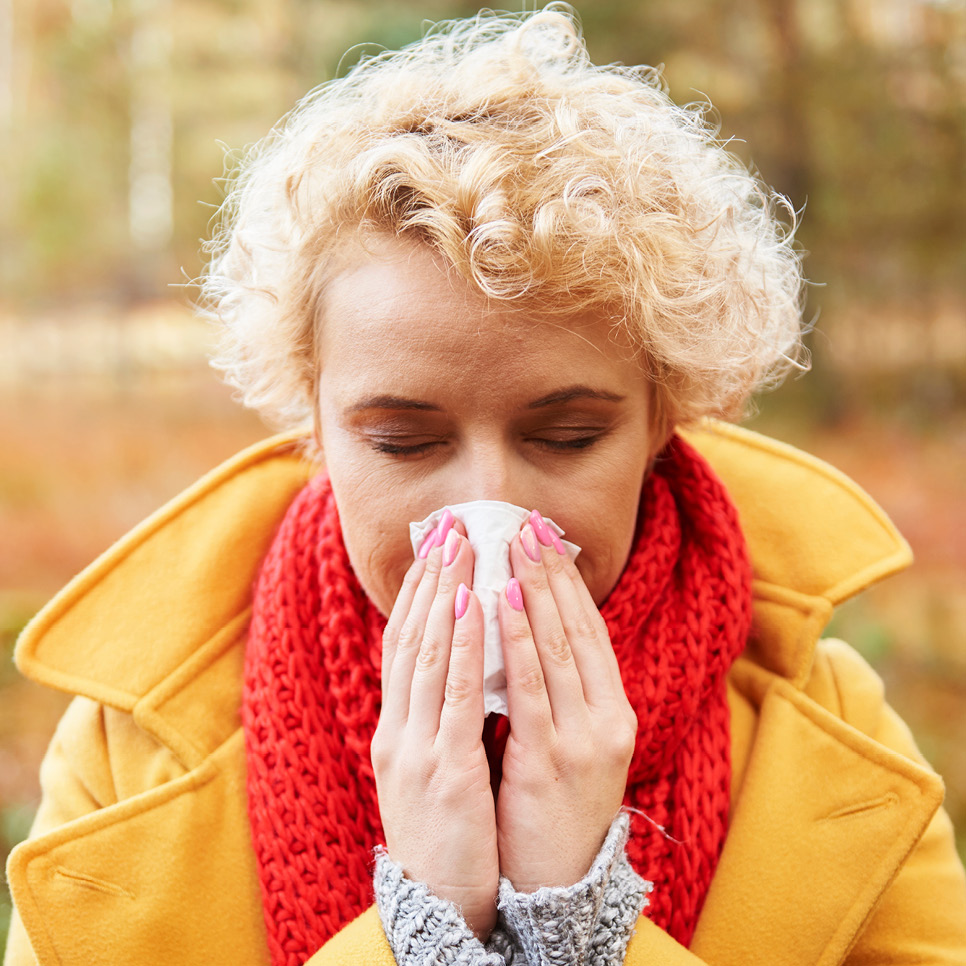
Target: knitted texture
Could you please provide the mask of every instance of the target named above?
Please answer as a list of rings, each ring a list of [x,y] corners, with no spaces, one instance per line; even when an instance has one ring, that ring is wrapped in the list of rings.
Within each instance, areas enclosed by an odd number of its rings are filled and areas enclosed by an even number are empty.
[[[745,645],[751,624],[751,566],[735,509],[722,484],[705,461],[684,441],[674,436],[661,455],[643,490],[634,550],[619,581],[602,608],[628,697],[638,717],[638,732],[624,802],[635,814],[627,853],[635,869],[654,886],[647,915],[684,946],[690,943],[726,835],[730,798],[730,719],[726,696],[726,674]]]
[[[377,850],[374,890],[381,921],[398,966],[451,963],[466,966],[618,966],[624,962],[626,947],[651,885],[643,881],[628,864],[624,848],[630,823],[623,812],[615,819],[589,872],[580,882],[568,887],[542,888],[533,893],[517,893],[507,878],[501,878],[498,898],[499,920],[485,947],[469,930],[455,905],[434,895],[425,885],[406,880],[401,866],[393,862],[383,849]]]
[[[398,966],[505,966],[507,958],[499,953],[489,952],[467,926],[456,906],[433,895],[425,884],[406,879],[401,866],[391,861],[384,850],[378,850],[376,857],[375,893],[383,927]]]
[[[249,815],[273,966],[297,966],[370,905],[372,896],[368,864],[373,846],[384,844],[369,749],[379,715],[381,639],[385,621],[360,588],[344,548],[334,499],[326,477],[318,476],[299,493],[283,519],[257,579],[246,663],[242,713],[246,737]],[[675,437],[661,454],[642,491],[638,530],[626,568],[602,609],[639,729],[624,802],[634,813],[627,853],[637,873],[655,883],[646,914],[682,944],[689,943],[724,841],[730,797],[730,733],[724,676],[745,642],[750,625],[751,573],[736,513],[722,485],[704,461],[683,441]]]
[[[503,926],[524,954],[523,961],[530,966],[557,966],[562,963],[577,966],[618,966],[624,962],[626,948],[639,914],[646,905],[653,884],[643,881],[627,862],[625,848],[628,831],[627,817],[623,813],[615,819],[590,870],[580,882],[568,887],[541,888],[530,894],[516,892],[507,878],[501,878],[498,905]]]

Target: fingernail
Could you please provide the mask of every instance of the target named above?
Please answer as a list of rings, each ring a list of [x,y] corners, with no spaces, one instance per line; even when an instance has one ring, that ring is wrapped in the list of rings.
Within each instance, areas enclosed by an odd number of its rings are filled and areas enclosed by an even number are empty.
[[[437,528],[438,532],[438,542],[442,542],[447,536],[454,522],[454,518],[449,509],[444,509]]]
[[[518,580],[511,577],[506,587],[506,596],[511,607],[517,611],[522,612],[524,607],[521,589]]]
[[[460,536],[458,531],[451,529],[447,535],[443,547],[443,551],[444,565],[449,565],[453,563],[458,553]]]
[[[532,525],[526,524],[521,532],[521,541],[528,557],[535,562],[539,562],[541,558],[539,549]]]
[[[465,584],[460,583],[457,592],[455,600],[455,618],[458,620],[463,617],[467,610],[469,599],[469,591]]]
[[[540,543],[544,546],[550,547],[552,542],[549,529],[540,514],[535,510],[530,513],[529,520]]]
[[[437,528],[434,528],[426,537],[420,547],[418,553],[418,559],[425,559],[435,544],[438,533]]]
[[[559,555],[566,555],[566,548],[558,535],[552,530],[548,528],[553,545]]]

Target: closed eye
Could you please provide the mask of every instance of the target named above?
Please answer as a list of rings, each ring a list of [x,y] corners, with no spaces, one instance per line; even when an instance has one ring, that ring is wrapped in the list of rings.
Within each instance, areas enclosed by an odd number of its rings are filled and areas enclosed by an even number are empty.
[[[369,444],[375,451],[389,455],[402,457],[428,454],[433,448],[444,445],[445,441],[438,439],[407,442],[405,437],[375,437],[369,439]]]
[[[606,433],[600,430],[589,432],[586,427],[568,429],[557,429],[546,432],[542,435],[528,437],[529,441],[541,447],[554,451],[578,450],[589,448],[605,437]]]

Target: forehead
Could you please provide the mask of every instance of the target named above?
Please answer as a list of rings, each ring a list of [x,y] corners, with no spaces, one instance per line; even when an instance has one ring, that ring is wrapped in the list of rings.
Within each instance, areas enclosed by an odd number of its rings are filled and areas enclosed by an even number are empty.
[[[346,388],[380,379],[400,390],[416,391],[429,381],[454,383],[499,380],[506,391],[557,377],[563,382],[592,381],[623,391],[644,379],[633,353],[615,338],[612,323],[590,312],[562,318],[518,305],[488,301],[429,247],[414,241],[385,238],[355,254],[327,285],[323,302],[320,341],[320,362],[323,382]]]

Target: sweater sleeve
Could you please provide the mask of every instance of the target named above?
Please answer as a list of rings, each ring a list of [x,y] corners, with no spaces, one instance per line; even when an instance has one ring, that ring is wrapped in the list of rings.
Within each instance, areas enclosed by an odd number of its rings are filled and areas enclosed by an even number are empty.
[[[407,880],[401,869],[384,851],[377,853],[375,880],[376,901],[386,935],[399,966],[432,966],[451,963],[463,966],[545,966],[563,964],[578,966],[612,966],[623,962],[628,940],[651,887],[632,870],[624,854],[629,821],[623,813],[616,818],[588,874],[572,887],[544,888],[532,894],[517,893],[507,879],[501,879],[498,901],[500,916],[496,927],[485,946],[471,933],[454,905],[433,895],[425,885]]]
[[[506,960],[498,953],[488,951],[467,925],[455,904],[434,895],[425,884],[407,879],[400,865],[392,861],[383,849],[376,852],[374,887],[376,902],[386,936],[398,966],[489,966],[504,966]]]
[[[639,914],[648,903],[647,895],[653,887],[631,868],[625,853],[629,824],[628,816],[621,812],[614,821],[599,853],[586,876],[573,886],[561,888],[542,888],[530,894],[516,892],[507,878],[500,879],[499,910],[507,932],[522,953],[527,966],[556,966],[561,963],[595,966],[611,966],[623,963],[628,942]]]

